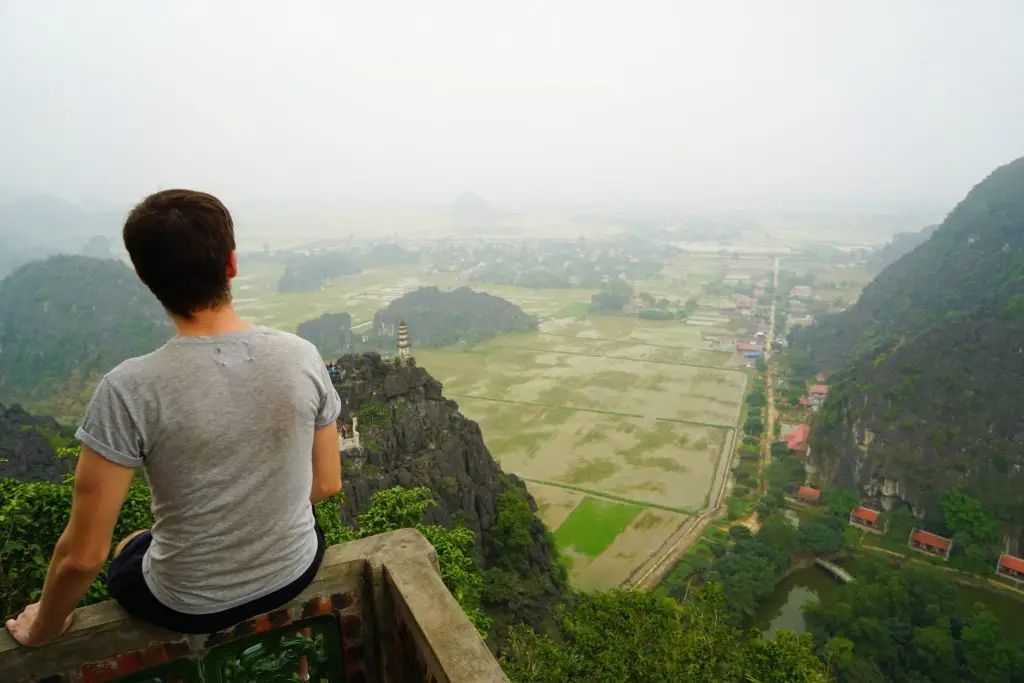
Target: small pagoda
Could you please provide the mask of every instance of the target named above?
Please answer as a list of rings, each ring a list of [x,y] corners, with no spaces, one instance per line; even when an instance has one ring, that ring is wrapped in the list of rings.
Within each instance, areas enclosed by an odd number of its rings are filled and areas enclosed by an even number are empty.
[[[397,344],[398,350],[398,355],[397,362],[399,366],[407,366],[411,364],[412,359],[411,348],[411,344],[409,340],[407,326],[403,318],[399,323]]]

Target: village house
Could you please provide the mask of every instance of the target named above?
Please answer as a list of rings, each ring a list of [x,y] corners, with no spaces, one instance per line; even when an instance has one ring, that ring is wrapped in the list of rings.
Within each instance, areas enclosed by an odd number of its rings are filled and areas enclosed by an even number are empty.
[[[828,385],[818,384],[810,387],[808,391],[810,404],[813,410],[816,411],[820,409],[824,403],[828,392]]]
[[[802,285],[791,287],[790,294],[791,297],[802,298],[811,298],[813,295],[813,291],[810,286]]]
[[[908,543],[909,547],[927,554],[938,557],[944,560],[948,560],[952,545],[952,540],[924,530],[913,528],[910,535]]]
[[[808,424],[801,424],[795,429],[782,437],[790,451],[797,454],[805,455],[809,452],[808,441],[810,433],[810,428]]]
[[[997,564],[997,575],[1006,577],[1019,582],[1024,582],[1024,559],[1012,556],[1008,554],[1001,555]]]
[[[887,524],[884,527],[880,522],[880,512],[863,506],[858,506],[850,513],[849,522],[850,524],[874,533],[885,534]]]
[[[737,350],[741,352],[756,351],[762,351],[763,349],[762,345],[756,343],[744,342],[740,342],[737,346]]]
[[[712,350],[723,351],[732,353],[737,351],[738,339],[734,337],[718,337],[711,339]]]
[[[820,499],[821,493],[818,489],[806,486],[802,486],[798,491],[797,498],[799,501],[810,504],[817,504]]]
[[[798,404],[802,407],[811,408],[812,405],[809,396],[801,396],[798,400]]]

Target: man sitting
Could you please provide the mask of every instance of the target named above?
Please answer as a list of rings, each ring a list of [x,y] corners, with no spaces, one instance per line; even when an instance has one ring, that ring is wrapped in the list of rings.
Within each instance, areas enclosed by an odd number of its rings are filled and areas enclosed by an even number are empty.
[[[120,542],[106,576],[109,592],[131,615],[179,632],[210,633],[278,607],[297,596],[314,578],[324,555],[324,539],[314,520],[312,504],[341,491],[341,470],[336,422],[341,403],[315,346],[295,336],[243,322],[231,305],[230,282],[238,273],[232,217],[222,203],[210,194],[170,189],[145,198],[126,218],[123,239],[138,276],[166,308],[178,334],[152,353],[123,362],[100,380],[76,436],[81,443],[70,519],[54,550],[40,599],[6,625],[22,645],[39,646],[57,637],[69,627],[74,609],[98,575],[108,555],[120,509],[138,467],[143,467],[150,485],[155,525]]]

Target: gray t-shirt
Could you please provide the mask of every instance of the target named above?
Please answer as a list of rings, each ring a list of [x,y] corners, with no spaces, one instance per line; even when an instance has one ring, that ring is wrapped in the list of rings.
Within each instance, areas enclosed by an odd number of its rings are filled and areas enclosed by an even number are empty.
[[[97,388],[76,435],[78,440],[112,462],[129,467],[144,467],[151,491],[154,522],[151,545],[143,561],[143,573],[151,592],[166,606],[187,614],[208,614],[237,606],[268,594],[296,580],[312,563],[317,547],[311,503],[313,430],[338,420],[341,402],[315,346],[296,336],[262,327],[213,337],[176,337],[150,354],[125,361],[106,375]]]

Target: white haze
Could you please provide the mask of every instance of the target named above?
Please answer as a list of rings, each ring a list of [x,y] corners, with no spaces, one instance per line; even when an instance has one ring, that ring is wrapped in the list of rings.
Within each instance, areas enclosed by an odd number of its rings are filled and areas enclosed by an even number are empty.
[[[876,0],[841,3],[819,0],[648,2],[438,0],[339,2],[76,0],[0,0],[0,186],[10,191],[42,191],[81,201],[123,204],[161,187],[190,186],[221,194],[230,205],[284,207],[301,204],[445,202],[470,189],[496,202],[621,202],[635,205],[892,210],[948,208],[991,169],[1024,153],[1024,1]]]

